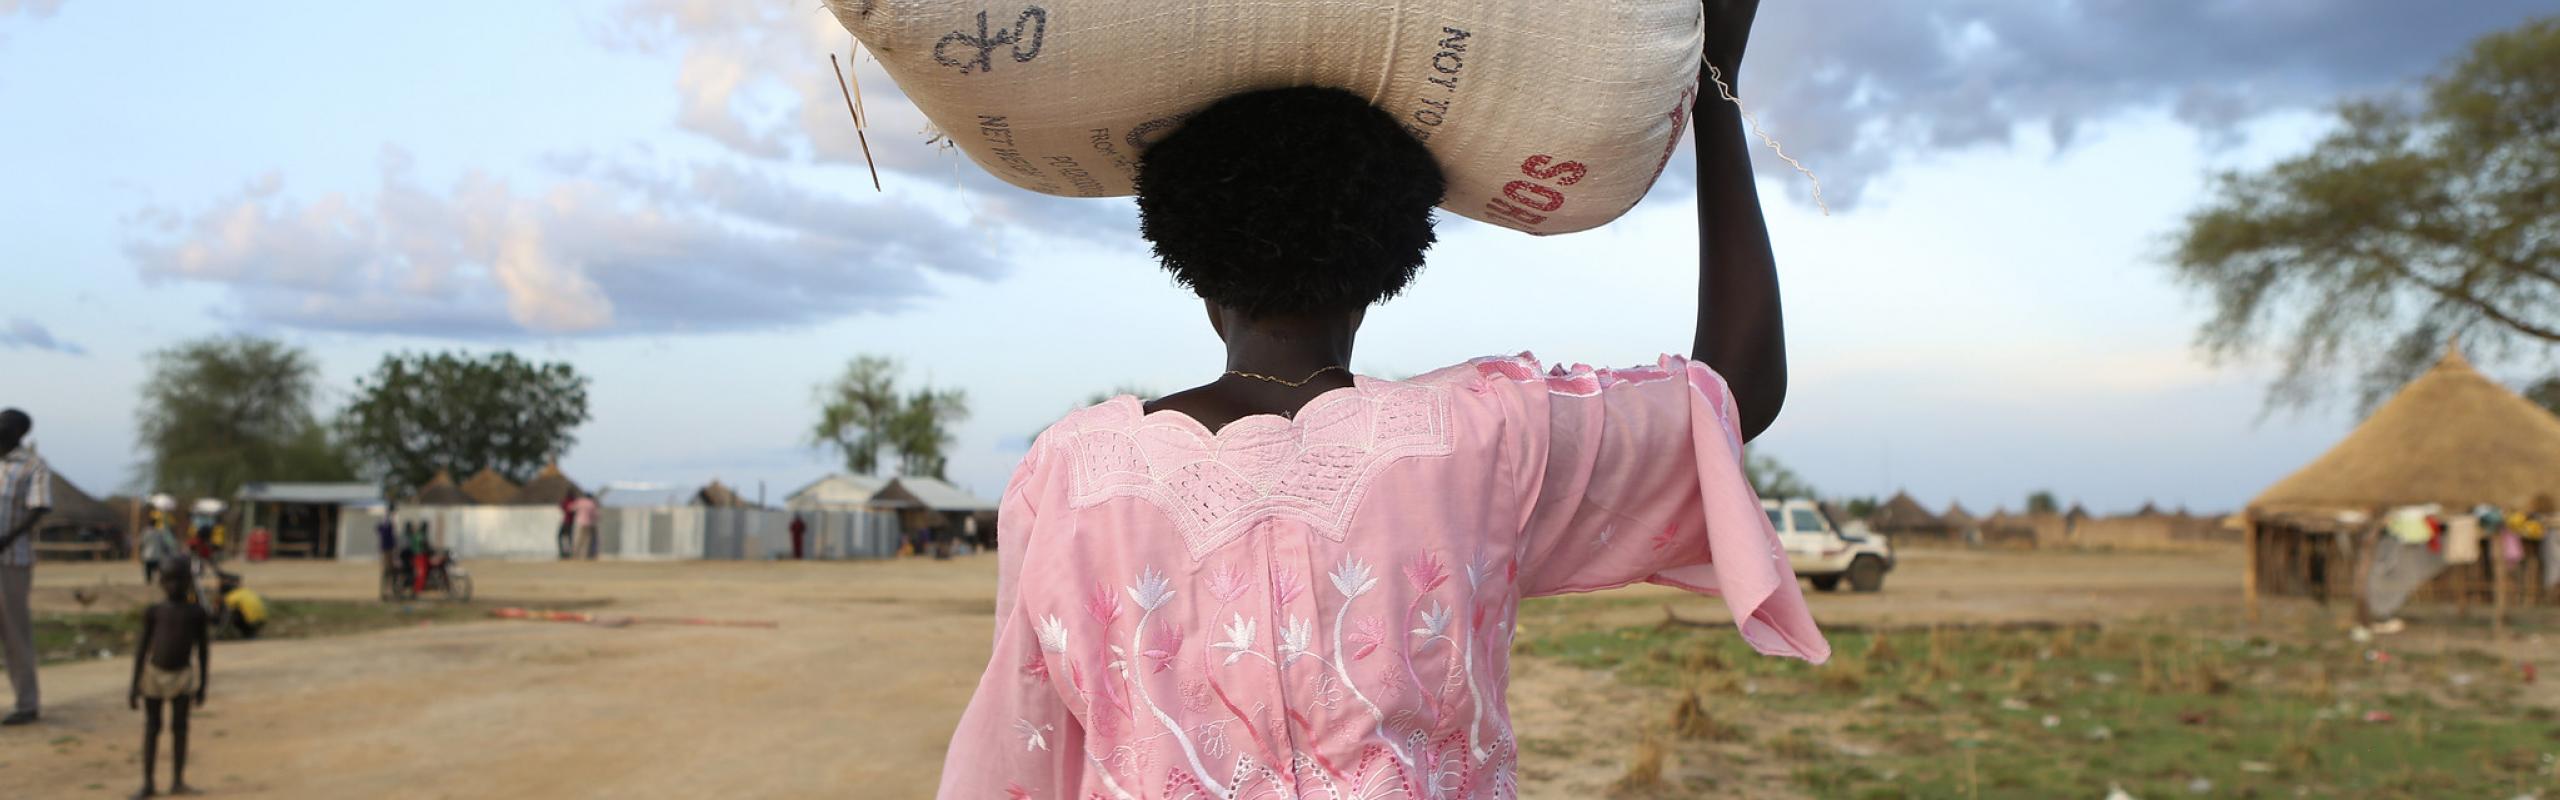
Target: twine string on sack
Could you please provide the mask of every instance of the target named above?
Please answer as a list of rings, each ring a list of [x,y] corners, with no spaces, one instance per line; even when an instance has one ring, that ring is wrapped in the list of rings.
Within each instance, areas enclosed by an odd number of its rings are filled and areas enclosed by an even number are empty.
[[[1829,216],[1830,212],[1823,198],[1822,189],[1819,179],[1812,171],[1795,158],[1787,154],[1779,142],[1762,128],[1755,115],[1742,101],[1722,78],[1720,71],[1712,63],[1704,64],[1709,80],[1714,83],[1722,99],[1735,105],[1752,133],[1761,140],[1782,160],[1809,180],[1811,186],[1812,198],[1824,216]]]

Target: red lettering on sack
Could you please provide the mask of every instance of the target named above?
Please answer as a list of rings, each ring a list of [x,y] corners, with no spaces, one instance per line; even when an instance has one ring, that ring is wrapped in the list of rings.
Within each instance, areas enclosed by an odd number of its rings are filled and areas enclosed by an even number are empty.
[[[1690,110],[1697,97],[1695,85],[1683,90],[1677,103],[1667,115],[1672,125],[1663,150],[1646,184],[1647,193],[1659,178],[1686,132]],[[1629,200],[1630,209],[1643,196],[1641,192],[1634,198]]]
[[[1550,164],[1554,160],[1550,155],[1532,155],[1523,162],[1521,170],[1524,175],[1543,180],[1551,180],[1559,186],[1572,186],[1587,175],[1588,170],[1582,163],[1575,161],[1568,161]]]
[[[1521,205],[1544,212],[1554,212],[1564,204],[1565,199],[1562,193],[1548,187],[1527,181],[1516,180],[1505,184],[1503,191],[1504,196]],[[1524,191],[1535,197],[1522,196]]]

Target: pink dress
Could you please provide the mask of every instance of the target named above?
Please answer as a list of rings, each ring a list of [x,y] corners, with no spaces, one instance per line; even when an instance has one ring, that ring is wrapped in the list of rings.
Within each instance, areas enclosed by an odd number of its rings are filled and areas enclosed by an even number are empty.
[[[1407,381],[1360,380],[1314,399],[1293,419],[1266,415],[1241,418],[1214,434],[1181,413],[1146,413],[1128,396],[1077,412],[1040,435],[1004,493],[999,524],[1000,567],[993,655],[949,748],[939,797],[973,800],[1191,798],[1513,798],[1516,745],[1504,699],[1517,603],[1525,597],[1598,590],[1645,581],[1723,597],[1744,639],[1761,652],[1821,662],[1829,656],[1778,542],[1740,468],[1741,444],[1724,381],[1706,366],[1668,355],[1648,368],[1547,370],[1525,355],[1472,361]]]

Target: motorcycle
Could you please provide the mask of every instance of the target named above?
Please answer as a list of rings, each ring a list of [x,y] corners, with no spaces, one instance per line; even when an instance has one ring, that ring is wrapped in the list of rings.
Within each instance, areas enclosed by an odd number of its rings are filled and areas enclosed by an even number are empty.
[[[448,601],[465,602],[470,601],[473,591],[472,577],[457,561],[449,550],[430,555],[423,586],[419,586],[408,558],[403,558],[399,566],[385,568],[381,578],[381,599],[387,602],[404,602],[416,599],[421,593],[441,593]]]

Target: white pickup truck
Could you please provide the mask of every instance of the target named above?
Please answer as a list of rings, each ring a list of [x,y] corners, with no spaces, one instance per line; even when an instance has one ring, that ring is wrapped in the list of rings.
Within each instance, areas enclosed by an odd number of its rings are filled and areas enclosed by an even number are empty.
[[[1844,534],[1834,527],[1818,505],[1810,500],[1763,500],[1762,504],[1787,553],[1796,576],[1809,580],[1818,592],[1836,591],[1844,577],[1855,592],[1875,592],[1882,588],[1885,575],[1895,567],[1895,557],[1886,536],[1873,533]]]

